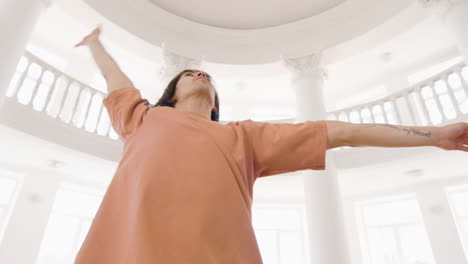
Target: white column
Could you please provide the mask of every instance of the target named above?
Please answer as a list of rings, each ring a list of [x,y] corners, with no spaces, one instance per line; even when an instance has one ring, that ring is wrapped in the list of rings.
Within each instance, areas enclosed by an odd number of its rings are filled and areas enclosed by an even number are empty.
[[[159,72],[159,76],[163,90],[165,88],[172,78],[180,72],[186,69],[200,69],[202,62],[201,60],[184,57],[171,52],[166,49],[163,44],[162,51],[162,61],[161,68]]]
[[[40,16],[42,11],[51,4],[49,0],[2,0],[0,3],[0,34],[1,38],[0,45],[0,54],[1,59],[0,68],[0,109],[1,109],[8,86],[16,69],[18,63],[25,50],[27,43]]]
[[[322,263],[325,264],[344,264],[349,263],[347,243],[344,226],[344,221],[340,193],[338,187],[337,171],[334,165],[330,150],[327,154],[327,162],[325,171],[304,171],[304,183],[305,199],[307,214],[307,225],[309,242],[310,262],[312,264]],[[313,55],[294,59],[283,59],[284,63],[291,73],[292,80],[292,84],[296,91],[297,99],[297,122],[322,120],[326,120],[326,112],[324,104],[323,89],[324,80],[326,76],[326,72],[320,64],[321,58],[320,54]]]
[[[443,21],[452,33],[456,41],[458,47],[463,56],[466,63],[468,63],[468,0],[419,0],[420,4],[424,7],[430,8],[441,17]]]
[[[235,120],[242,120],[249,119],[251,115],[251,106],[252,104],[247,100],[239,100],[235,105],[233,111],[235,114]],[[246,94],[245,97],[248,97],[246,93],[247,83],[245,81],[241,80],[234,84],[235,91],[236,91],[240,94],[244,93],[245,94]]]
[[[434,258],[436,263],[465,264],[467,263],[459,233],[457,231],[456,224],[451,213],[449,203],[445,193],[441,187],[435,185],[433,186],[424,186],[419,190],[417,192],[417,198],[420,205],[425,225],[430,242]]]

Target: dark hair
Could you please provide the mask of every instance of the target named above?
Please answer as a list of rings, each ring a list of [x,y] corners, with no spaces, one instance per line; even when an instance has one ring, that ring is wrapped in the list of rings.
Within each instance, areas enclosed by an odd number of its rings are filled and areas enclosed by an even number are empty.
[[[165,90],[163,94],[158,101],[155,106],[167,106],[175,108],[174,103],[170,102],[170,100],[174,97],[176,90],[176,86],[178,82],[184,73],[191,72],[193,73],[199,71],[197,70],[191,69],[187,69],[179,73],[170,81]],[[211,111],[211,120],[219,122],[219,101],[217,92],[215,90],[215,104],[216,110]],[[211,81],[211,77],[209,76],[209,77]]]

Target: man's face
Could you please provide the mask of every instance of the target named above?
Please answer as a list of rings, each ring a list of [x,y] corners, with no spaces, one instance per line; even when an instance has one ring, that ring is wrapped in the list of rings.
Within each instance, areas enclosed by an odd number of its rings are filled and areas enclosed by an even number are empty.
[[[214,104],[215,93],[215,89],[211,81],[211,77],[206,73],[202,71],[190,71],[188,72],[184,72],[178,82],[176,86],[176,93],[175,95],[178,101],[184,100],[185,98],[196,95],[197,96],[209,96]]]

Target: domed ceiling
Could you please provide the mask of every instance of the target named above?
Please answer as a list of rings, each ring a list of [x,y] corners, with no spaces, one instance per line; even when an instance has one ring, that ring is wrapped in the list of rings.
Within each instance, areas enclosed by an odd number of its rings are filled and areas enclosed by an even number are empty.
[[[237,0],[239,1],[223,0],[187,1],[161,0],[148,0],[161,8],[173,14],[194,22],[211,26],[230,29],[258,29],[276,26],[298,21],[324,12],[332,8],[346,0],[316,0],[312,1],[304,0]]]
[[[365,0],[316,0],[312,1],[302,0],[240,0],[236,1],[220,0],[188,1],[178,0],[82,0],[102,15],[133,34],[156,46],[164,46],[169,50],[180,55],[216,63],[233,64],[263,64],[278,61],[281,56],[292,58],[309,55],[332,47],[360,36],[383,24],[410,6],[414,1],[400,0],[385,1]]]

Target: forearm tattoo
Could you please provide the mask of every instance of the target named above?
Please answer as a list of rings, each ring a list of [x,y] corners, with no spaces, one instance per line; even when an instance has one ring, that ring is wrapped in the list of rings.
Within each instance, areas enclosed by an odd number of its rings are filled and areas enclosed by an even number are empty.
[[[412,135],[422,136],[426,137],[431,138],[432,135],[430,131],[426,133],[413,128],[405,128],[392,125],[388,124],[367,124],[366,127],[374,127],[381,126],[388,127],[401,131],[406,132],[407,135],[413,134]]]

